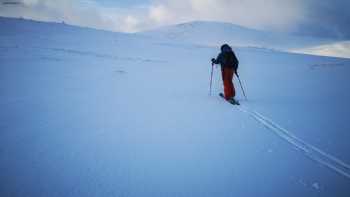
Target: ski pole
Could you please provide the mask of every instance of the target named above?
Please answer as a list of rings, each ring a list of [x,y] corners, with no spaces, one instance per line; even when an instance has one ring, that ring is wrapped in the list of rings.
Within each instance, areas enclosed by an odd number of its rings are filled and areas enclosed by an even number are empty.
[[[213,71],[214,63],[212,63],[211,73],[210,82],[210,86],[209,95],[211,96],[212,89],[212,85]]]
[[[235,73],[239,81],[240,85],[241,88],[244,96],[247,101],[247,97],[244,90],[239,76],[237,72]]]

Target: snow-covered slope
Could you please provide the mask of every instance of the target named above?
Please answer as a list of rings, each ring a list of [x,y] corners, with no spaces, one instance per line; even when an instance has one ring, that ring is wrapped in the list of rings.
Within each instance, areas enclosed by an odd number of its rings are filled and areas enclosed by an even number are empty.
[[[165,38],[179,42],[188,42],[203,45],[215,46],[219,43],[229,43],[236,46],[268,48],[287,51],[288,50],[315,46],[318,45],[333,42],[333,40],[321,38],[317,38],[297,36],[279,33],[268,32],[264,31],[247,28],[229,23],[198,21],[163,27],[158,29],[137,33],[140,34],[161,38]]]
[[[219,69],[214,70],[213,94],[209,97],[210,58],[217,55],[218,47],[211,48],[139,35],[114,33],[80,28],[59,24],[0,18],[0,183],[0,196],[203,196],[349,196],[350,170],[348,110],[350,97],[349,82],[350,60],[346,59],[291,54],[255,48],[235,48],[240,61],[240,75],[249,100],[244,100],[235,78],[235,86],[242,106],[236,107],[229,104],[216,95],[222,90]]]

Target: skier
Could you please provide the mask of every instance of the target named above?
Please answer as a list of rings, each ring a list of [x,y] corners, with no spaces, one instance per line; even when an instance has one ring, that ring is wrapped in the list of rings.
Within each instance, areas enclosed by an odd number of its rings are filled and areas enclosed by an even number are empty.
[[[232,49],[228,44],[225,44],[221,46],[221,54],[220,52],[216,59],[214,58],[211,59],[213,65],[216,64],[220,64],[221,66],[222,77],[224,88],[224,94],[220,92],[220,96],[224,97],[227,101],[233,104],[239,104],[237,103],[239,102],[234,99],[235,95],[235,89],[232,81],[234,73],[238,74],[237,73],[238,66],[239,62],[235,54]]]

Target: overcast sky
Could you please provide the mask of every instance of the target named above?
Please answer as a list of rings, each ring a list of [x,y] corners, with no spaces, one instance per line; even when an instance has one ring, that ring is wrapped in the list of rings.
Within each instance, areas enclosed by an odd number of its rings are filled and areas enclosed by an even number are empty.
[[[335,37],[350,38],[350,2],[349,0],[0,0],[0,16],[22,17],[36,20],[65,22],[74,25],[87,26],[102,29],[126,32],[133,32],[157,27],[161,26],[197,20],[203,20],[229,22],[248,27],[273,31],[279,31],[321,36],[330,36]]]

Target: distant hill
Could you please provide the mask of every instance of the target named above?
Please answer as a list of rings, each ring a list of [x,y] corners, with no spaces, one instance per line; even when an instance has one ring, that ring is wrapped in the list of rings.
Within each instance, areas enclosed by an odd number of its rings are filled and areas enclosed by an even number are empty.
[[[200,21],[195,21],[193,22],[185,23],[176,25],[163,27],[153,30],[137,33],[140,34],[169,39],[175,41],[191,42],[196,44],[217,46],[218,44],[227,43],[237,46],[261,47],[282,50],[286,50],[310,47],[333,42],[333,40],[322,38],[315,38],[276,33],[252,29],[229,23]]]

